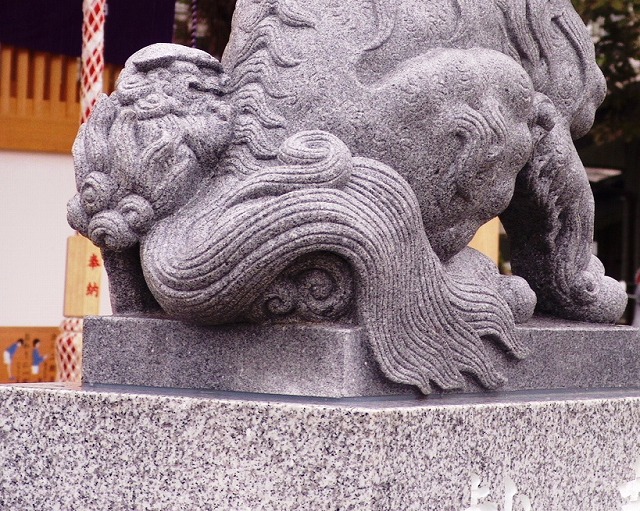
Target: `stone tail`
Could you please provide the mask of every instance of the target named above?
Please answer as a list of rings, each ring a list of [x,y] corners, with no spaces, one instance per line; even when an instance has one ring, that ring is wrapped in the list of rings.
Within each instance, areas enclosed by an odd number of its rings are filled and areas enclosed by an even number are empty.
[[[200,203],[191,211],[189,205],[168,220],[157,224],[143,244],[141,253],[147,282],[159,303],[171,315],[204,324],[219,324],[238,321],[276,277],[301,256],[320,251],[335,253],[350,264],[355,282],[357,318],[367,332],[376,359],[385,375],[395,382],[418,386],[425,394],[430,392],[432,383],[445,390],[464,386],[463,372],[473,375],[483,385],[491,389],[503,383],[503,377],[494,369],[482,336],[491,335],[517,356],[525,352],[513,335],[513,318],[507,304],[497,296],[455,281],[445,272],[426,237],[417,200],[410,186],[392,169],[376,161],[352,157],[344,144],[332,135],[318,131],[295,134],[282,146],[279,158],[282,165],[256,173],[204,209]]]

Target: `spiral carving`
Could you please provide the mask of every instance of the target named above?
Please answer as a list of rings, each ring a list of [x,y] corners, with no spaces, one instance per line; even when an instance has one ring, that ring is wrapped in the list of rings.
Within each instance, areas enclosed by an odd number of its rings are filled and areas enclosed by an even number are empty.
[[[158,44],[142,49],[129,59],[119,79],[117,90],[111,97],[102,96],[86,125],[81,129],[74,145],[74,153],[79,193],[68,204],[68,220],[70,225],[102,248],[115,251],[124,251],[137,245],[154,222],[166,217],[190,198],[207,172],[217,163],[220,154],[230,141],[234,112],[220,100],[226,79],[219,62],[204,52],[175,45]]]
[[[276,321],[281,322],[312,321],[316,322],[339,321],[350,321],[353,311],[354,282],[351,269],[343,259],[331,253],[310,254],[301,258],[288,267],[250,307],[246,318],[254,322]]]
[[[240,185],[229,193],[224,203],[227,208],[250,199],[271,195],[276,195],[309,188],[341,188],[348,182],[352,168],[351,153],[344,143],[325,132],[316,130],[297,133],[284,141],[277,154],[278,161],[283,165],[266,168],[242,181]]]
[[[128,275],[144,271],[144,290],[137,302],[158,304],[169,316],[205,325],[244,321],[351,321],[363,326],[381,370],[393,381],[417,386],[424,392],[462,387],[467,373],[491,389],[502,382],[484,345],[490,337],[518,358],[527,352],[514,335],[514,314],[504,296],[521,301],[512,309],[521,321],[530,316],[535,301],[519,280],[487,287],[481,279],[443,269],[467,242],[475,224],[501,213],[513,244],[513,268],[533,286],[542,309],[577,319],[613,321],[624,306],[624,294],[589,253],[592,232],[590,191],[570,136],[584,134],[604,90],[587,33],[567,1],[452,1],[451,20],[436,16],[440,8],[427,2],[419,10],[410,2],[385,0],[319,5],[298,0],[251,0],[236,11],[233,32],[224,56],[229,78],[218,61],[198,50],[161,44],[142,49],[128,60],[115,94],[100,101],[74,144],[78,193],[69,203],[69,223],[108,251],[105,261]],[[486,35],[477,17],[495,21],[496,33]]]

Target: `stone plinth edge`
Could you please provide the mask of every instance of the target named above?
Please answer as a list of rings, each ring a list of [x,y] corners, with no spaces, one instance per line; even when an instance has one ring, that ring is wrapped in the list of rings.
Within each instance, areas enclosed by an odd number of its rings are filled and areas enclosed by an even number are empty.
[[[338,326],[303,324],[259,326],[255,325],[232,325],[216,327],[198,327],[171,320],[146,317],[90,317],[85,320],[83,382],[91,384],[114,384],[205,389],[332,397],[414,394],[415,388],[389,382],[379,371],[362,328],[350,325]],[[526,324],[517,327],[517,334],[530,351],[530,356],[522,361],[504,357],[494,345],[492,359],[497,368],[508,378],[502,390],[518,390],[552,388],[640,387],[640,335],[637,328],[580,323],[541,318],[535,318]],[[476,392],[481,389],[469,378],[465,392]]]

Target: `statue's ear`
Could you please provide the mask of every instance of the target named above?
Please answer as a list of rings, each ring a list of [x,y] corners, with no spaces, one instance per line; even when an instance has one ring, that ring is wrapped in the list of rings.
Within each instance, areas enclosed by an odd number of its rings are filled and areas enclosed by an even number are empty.
[[[481,178],[484,172],[493,169],[493,162],[504,150],[506,134],[506,124],[499,108],[484,108],[482,112],[466,105],[453,116],[452,123],[452,134],[457,140],[457,150],[449,172],[456,181],[457,194],[470,201],[481,190],[476,185],[476,181]]]

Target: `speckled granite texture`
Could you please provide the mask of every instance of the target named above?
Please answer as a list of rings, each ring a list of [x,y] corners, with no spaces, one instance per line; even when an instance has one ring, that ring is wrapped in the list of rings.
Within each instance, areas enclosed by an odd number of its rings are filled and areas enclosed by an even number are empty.
[[[94,383],[192,388],[335,397],[416,393],[415,387],[391,383],[380,373],[360,327],[317,325],[229,326],[208,328],[189,326],[176,321],[136,317],[96,317],[85,320],[83,382]],[[516,328],[521,344],[530,350],[530,356],[523,361],[505,357],[494,347],[492,362],[508,379],[502,390],[556,388],[640,387],[640,332],[636,328],[574,322],[544,318],[536,318]],[[479,388],[467,377],[467,391],[475,391]]]
[[[626,308],[627,296],[617,281],[604,275],[604,267],[592,253],[594,195],[572,139],[587,134],[607,90],[588,30],[568,0],[457,0],[238,0],[222,62],[197,49],[162,42],[140,49],[128,59],[111,96],[101,96],[73,146],[77,192],[68,205],[69,224],[102,249],[117,314],[163,312],[167,317],[205,326],[244,323],[320,322],[342,324],[357,316],[379,368],[390,381],[416,387],[422,392],[463,389],[469,373],[486,389],[499,389],[504,380],[492,362],[488,335],[499,341],[503,355],[522,359],[527,355],[514,330],[537,310],[567,319],[614,324]],[[501,276],[492,261],[467,246],[481,225],[499,215],[510,239],[513,276]]]
[[[640,458],[640,390],[590,391],[528,394],[518,393],[434,398],[356,400],[277,398],[185,391],[158,394],[148,389],[97,387],[84,389],[41,385],[0,386],[0,509],[37,511],[66,510],[96,511],[181,510],[257,511],[318,510],[464,511],[495,508],[476,506],[495,502],[499,509],[546,511],[620,511],[635,498],[632,485],[640,481],[640,473],[632,467]]]
[[[265,326],[251,325],[235,325],[219,327],[198,327],[171,320],[136,317],[90,317],[85,320],[83,348],[83,382],[91,384],[95,383],[226,390],[295,395],[309,395],[329,397],[415,393],[414,387],[392,383],[382,375],[364,337],[362,329],[345,326],[298,324]]]

